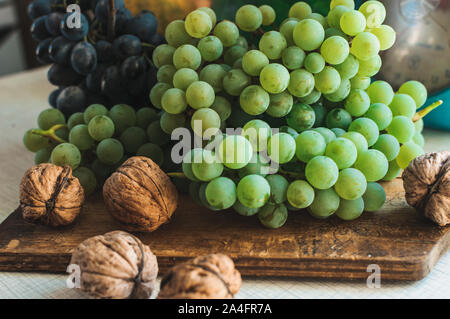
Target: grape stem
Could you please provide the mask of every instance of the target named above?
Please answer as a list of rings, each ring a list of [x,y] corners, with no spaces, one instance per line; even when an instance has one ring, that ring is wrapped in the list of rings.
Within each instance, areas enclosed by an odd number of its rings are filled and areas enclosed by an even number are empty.
[[[149,43],[142,42],[141,45],[144,47],[153,48],[157,47],[156,46]]]
[[[435,102],[421,110],[416,113],[412,119],[413,122],[417,122],[418,121],[424,117],[433,110],[439,106],[443,104],[443,100],[439,100]]]
[[[65,140],[57,136],[55,132],[60,129],[63,128],[67,128],[67,125],[63,124],[57,124],[59,125],[54,125],[54,126],[47,130],[35,129],[30,132],[33,134],[39,135],[45,137],[46,137],[55,141],[55,142],[62,143],[68,143]]]
[[[186,178],[187,178],[185,174],[181,172],[170,172],[166,174],[170,177],[181,178],[185,179]]]
[[[115,0],[109,0],[109,8],[108,27],[108,38],[111,43],[112,43],[115,38],[115,33],[116,17],[116,13]]]
[[[302,178],[302,179],[304,178],[304,174],[295,172],[287,171],[280,168],[279,172],[281,175],[285,175],[293,178]]]

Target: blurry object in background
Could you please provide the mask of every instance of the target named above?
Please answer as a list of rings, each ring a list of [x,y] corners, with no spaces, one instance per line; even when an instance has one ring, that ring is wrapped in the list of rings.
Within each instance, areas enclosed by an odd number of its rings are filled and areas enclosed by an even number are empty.
[[[29,69],[41,66],[43,66],[37,61],[35,53],[37,43],[32,40],[30,29],[32,20],[28,17],[27,10],[28,4],[33,0],[12,0],[11,2],[15,7],[16,14],[18,22],[20,29],[21,40],[23,49],[23,53],[25,60],[26,68]]]

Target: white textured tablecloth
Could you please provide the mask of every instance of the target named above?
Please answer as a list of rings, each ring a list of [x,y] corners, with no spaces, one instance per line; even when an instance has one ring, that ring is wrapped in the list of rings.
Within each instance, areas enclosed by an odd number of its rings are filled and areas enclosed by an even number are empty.
[[[23,171],[31,165],[33,154],[24,151],[21,140],[25,130],[35,125],[38,113],[47,107],[47,96],[52,89],[46,80],[45,74],[46,69],[20,74],[0,79],[0,219],[0,223],[18,206],[18,185]],[[236,297],[261,299],[270,298],[450,298],[450,253],[446,253],[437,264],[429,275],[420,281],[414,282],[398,282],[394,283],[384,282],[381,275],[381,288],[368,288],[365,281],[346,281],[291,279],[282,280],[274,278],[257,279],[253,278],[244,278],[242,289]],[[5,298],[81,298],[85,297],[82,293],[75,289],[66,288],[66,275],[31,273],[14,273],[0,272],[0,299]],[[425,130],[426,151],[450,150],[450,132],[441,132]],[[16,169],[12,170],[10,165],[14,165]],[[15,160],[4,161],[11,158]]]

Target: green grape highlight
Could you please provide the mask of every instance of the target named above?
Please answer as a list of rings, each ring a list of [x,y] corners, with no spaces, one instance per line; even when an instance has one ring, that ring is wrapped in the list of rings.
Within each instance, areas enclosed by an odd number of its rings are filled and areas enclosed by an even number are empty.
[[[208,35],[212,29],[213,25],[211,18],[208,14],[201,10],[195,10],[188,14],[185,20],[185,28],[187,33],[191,36],[195,38],[202,38]]]
[[[353,36],[354,36],[364,31],[366,26],[366,19],[364,15],[360,12],[355,10],[354,10],[343,13],[340,19],[340,26],[342,31],[348,35]]]

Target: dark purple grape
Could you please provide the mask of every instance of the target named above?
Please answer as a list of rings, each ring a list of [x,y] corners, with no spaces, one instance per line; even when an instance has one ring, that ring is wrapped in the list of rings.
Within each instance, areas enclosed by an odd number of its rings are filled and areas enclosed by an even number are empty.
[[[27,12],[30,19],[34,20],[40,17],[51,13],[51,5],[50,0],[35,0],[28,5]]]
[[[108,67],[104,64],[99,64],[94,72],[90,73],[86,78],[86,86],[89,91],[96,93],[100,93],[101,91],[101,86],[103,74],[105,70]]]
[[[135,79],[131,79],[126,82],[127,88],[128,93],[133,96],[138,96],[143,94],[144,92],[148,92],[147,89],[147,76],[146,72],[144,72],[136,78]]]
[[[123,60],[131,56],[136,56],[141,55],[142,51],[141,41],[138,37],[131,35],[123,35],[114,40],[113,45],[113,50],[114,54],[118,59]]]
[[[77,86],[69,86],[61,91],[57,99],[57,107],[64,115],[69,116],[74,113],[78,112],[82,112],[86,107],[87,98],[86,94],[84,90]]]
[[[153,37],[152,38],[151,43],[155,45],[156,46],[160,45],[161,44],[165,43],[165,39],[164,36],[160,35],[159,33],[155,33]]]
[[[48,101],[51,107],[56,108],[57,108],[57,99],[62,90],[63,89],[57,89],[53,91],[52,91],[48,98]]]
[[[102,78],[101,87],[102,93],[109,95],[116,94],[116,92],[119,92],[123,90],[123,81],[121,77],[119,68],[114,65],[107,68],[106,68],[103,74]]]
[[[45,23],[47,16],[42,16],[34,20],[34,21],[31,26],[30,31],[33,39],[38,42],[42,41],[50,37],[51,37],[46,28]]]
[[[125,33],[126,27],[133,17],[133,16],[129,10],[125,8],[121,8],[123,9],[118,10],[116,14],[116,23],[115,30],[117,35],[121,35]]]
[[[48,64],[53,62],[49,56],[49,47],[51,43],[52,39],[53,38],[49,38],[42,41],[37,45],[36,50],[36,57],[38,61],[42,64]]]
[[[49,70],[47,76],[50,83],[56,86],[65,86],[78,85],[83,79],[83,77],[75,72],[73,69],[62,65],[54,64]]]
[[[61,22],[60,29],[63,36],[67,39],[71,41],[81,41],[88,34],[89,30],[89,23],[86,17],[82,14],[80,14],[80,28],[74,27],[69,27],[68,23],[75,23],[74,13],[67,13]]]
[[[150,91],[157,82],[157,69],[152,65],[151,65],[147,73],[147,90]]]
[[[147,68],[147,64],[148,64],[144,57],[140,56],[133,56],[126,59],[125,59],[121,65],[120,71],[123,78],[129,79],[129,80],[138,78],[140,76],[145,73]]]
[[[55,37],[61,34],[60,26],[63,19],[65,15],[61,12],[53,12],[48,15],[46,20],[45,22],[45,26],[47,30],[48,33]]]
[[[78,73],[82,75],[87,75],[95,70],[97,63],[97,54],[95,48],[90,43],[86,42],[81,42],[76,44],[73,49],[71,55],[71,64],[73,69]]]
[[[115,57],[113,52],[112,45],[110,42],[103,40],[98,40],[95,46],[97,53],[98,61],[102,63],[108,63],[112,64],[115,60]]]
[[[126,29],[126,33],[135,35],[140,38],[143,42],[150,43],[152,42],[152,38],[157,31],[158,25],[156,18],[152,12],[148,11],[144,11],[130,21],[127,25]]]
[[[99,0],[97,4],[95,10],[95,15],[98,20],[102,23],[107,23],[108,19],[109,11],[109,0]],[[124,1],[122,0],[114,0],[115,2],[115,10],[119,10],[125,7]]]
[[[63,65],[69,65],[70,63],[70,57],[74,44],[74,42],[68,40],[62,36],[59,36],[54,39],[51,43],[49,47],[49,55],[50,57],[55,63]]]

